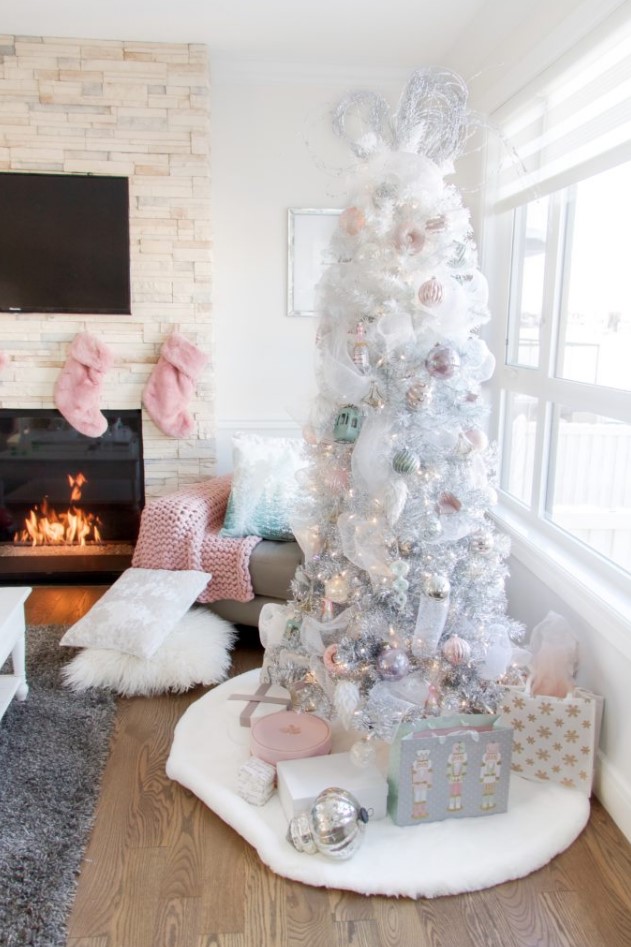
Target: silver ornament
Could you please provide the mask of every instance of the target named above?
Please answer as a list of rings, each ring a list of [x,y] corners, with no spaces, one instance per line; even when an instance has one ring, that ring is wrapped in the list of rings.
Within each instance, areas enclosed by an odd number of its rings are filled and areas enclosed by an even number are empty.
[[[320,793],[309,810],[293,818],[290,823],[287,837],[297,850],[311,854],[318,852],[337,860],[349,859],[361,845],[369,817],[368,813],[351,793],[339,787],[329,787]]]
[[[493,533],[487,530],[482,530],[473,534],[470,542],[472,551],[473,551],[483,556],[488,556],[493,552],[495,544]]]
[[[420,525],[420,535],[422,539],[429,541],[438,539],[442,533],[443,529],[439,516],[435,514],[429,514],[422,518]]]
[[[434,599],[441,600],[447,599],[450,593],[451,586],[448,578],[443,575],[435,573],[425,573],[422,578],[422,592],[427,596]]]

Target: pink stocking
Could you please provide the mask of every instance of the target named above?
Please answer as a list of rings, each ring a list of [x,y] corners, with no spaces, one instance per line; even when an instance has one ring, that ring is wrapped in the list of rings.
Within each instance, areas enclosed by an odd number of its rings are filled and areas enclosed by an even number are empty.
[[[107,429],[107,420],[101,412],[99,404],[104,376],[113,363],[113,356],[108,347],[95,336],[88,332],[83,332],[76,335],[71,344],[66,362],[55,384],[54,393],[55,405],[67,421],[79,432],[90,437],[100,437]]]
[[[143,394],[143,402],[152,420],[166,434],[173,437],[187,437],[193,432],[194,422],[187,407],[195,391],[195,384],[209,357],[180,334],[174,332],[163,344],[160,356],[145,387]]]

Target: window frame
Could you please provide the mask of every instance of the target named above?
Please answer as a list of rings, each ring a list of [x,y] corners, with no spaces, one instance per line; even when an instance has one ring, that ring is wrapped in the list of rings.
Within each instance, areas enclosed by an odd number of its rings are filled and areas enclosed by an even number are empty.
[[[512,350],[517,353],[519,325],[514,322],[512,294],[521,277],[516,277],[516,223],[518,213],[525,214],[532,194],[523,194],[523,200],[513,201],[510,207],[492,206],[493,194],[487,192],[484,218],[483,267],[489,280],[492,318],[487,340],[496,358],[496,371],[490,384],[491,394],[490,434],[498,443],[500,480],[498,506],[493,514],[498,524],[513,539],[513,554],[584,615],[590,614],[597,627],[607,625],[618,648],[623,640],[631,656],[631,581],[630,574],[549,519],[546,509],[547,490],[551,484],[554,411],[556,405],[585,411],[631,423],[631,392],[557,377],[561,340],[558,333],[568,281],[562,277],[568,254],[566,231],[570,202],[568,197],[574,184],[546,193],[550,204],[538,366],[519,365],[508,361]],[[506,441],[511,431],[506,429],[507,399],[509,394],[525,394],[537,399],[537,422],[531,503],[526,505],[503,488],[502,464],[507,458]],[[603,158],[601,167],[591,167],[586,178],[624,162],[612,163],[610,155]],[[490,154],[489,164],[498,157]]]

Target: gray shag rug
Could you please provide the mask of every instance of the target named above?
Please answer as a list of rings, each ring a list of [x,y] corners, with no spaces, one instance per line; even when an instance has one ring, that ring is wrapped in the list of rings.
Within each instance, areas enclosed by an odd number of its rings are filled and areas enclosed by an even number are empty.
[[[74,693],[62,686],[60,670],[74,652],[58,645],[65,628],[51,625],[34,627],[27,632],[27,678],[30,689],[26,702],[13,701],[0,722],[0,943],[6,947],[66,947],[67,920],[73,900],[82,857],[87,846],[116,712],[115,698],[109,694],[97,692]]]

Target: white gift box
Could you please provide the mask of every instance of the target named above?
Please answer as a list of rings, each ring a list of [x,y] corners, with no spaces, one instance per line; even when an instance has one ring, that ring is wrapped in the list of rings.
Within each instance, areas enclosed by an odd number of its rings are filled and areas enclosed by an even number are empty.
[[[286,816],[289,820],[308,809],[320,792],[325,789],[334,786],[347,790],[355,796],[362,807],[368,810],[371,820],[384,818],[387,813],[387,800],[388,786],[387,781],[375,764],[370,764],[364,767],[359,767],[353,764],[348,753],[339,753],[323,756],[281,761],[277,765],[277,776],[279,797]]]

